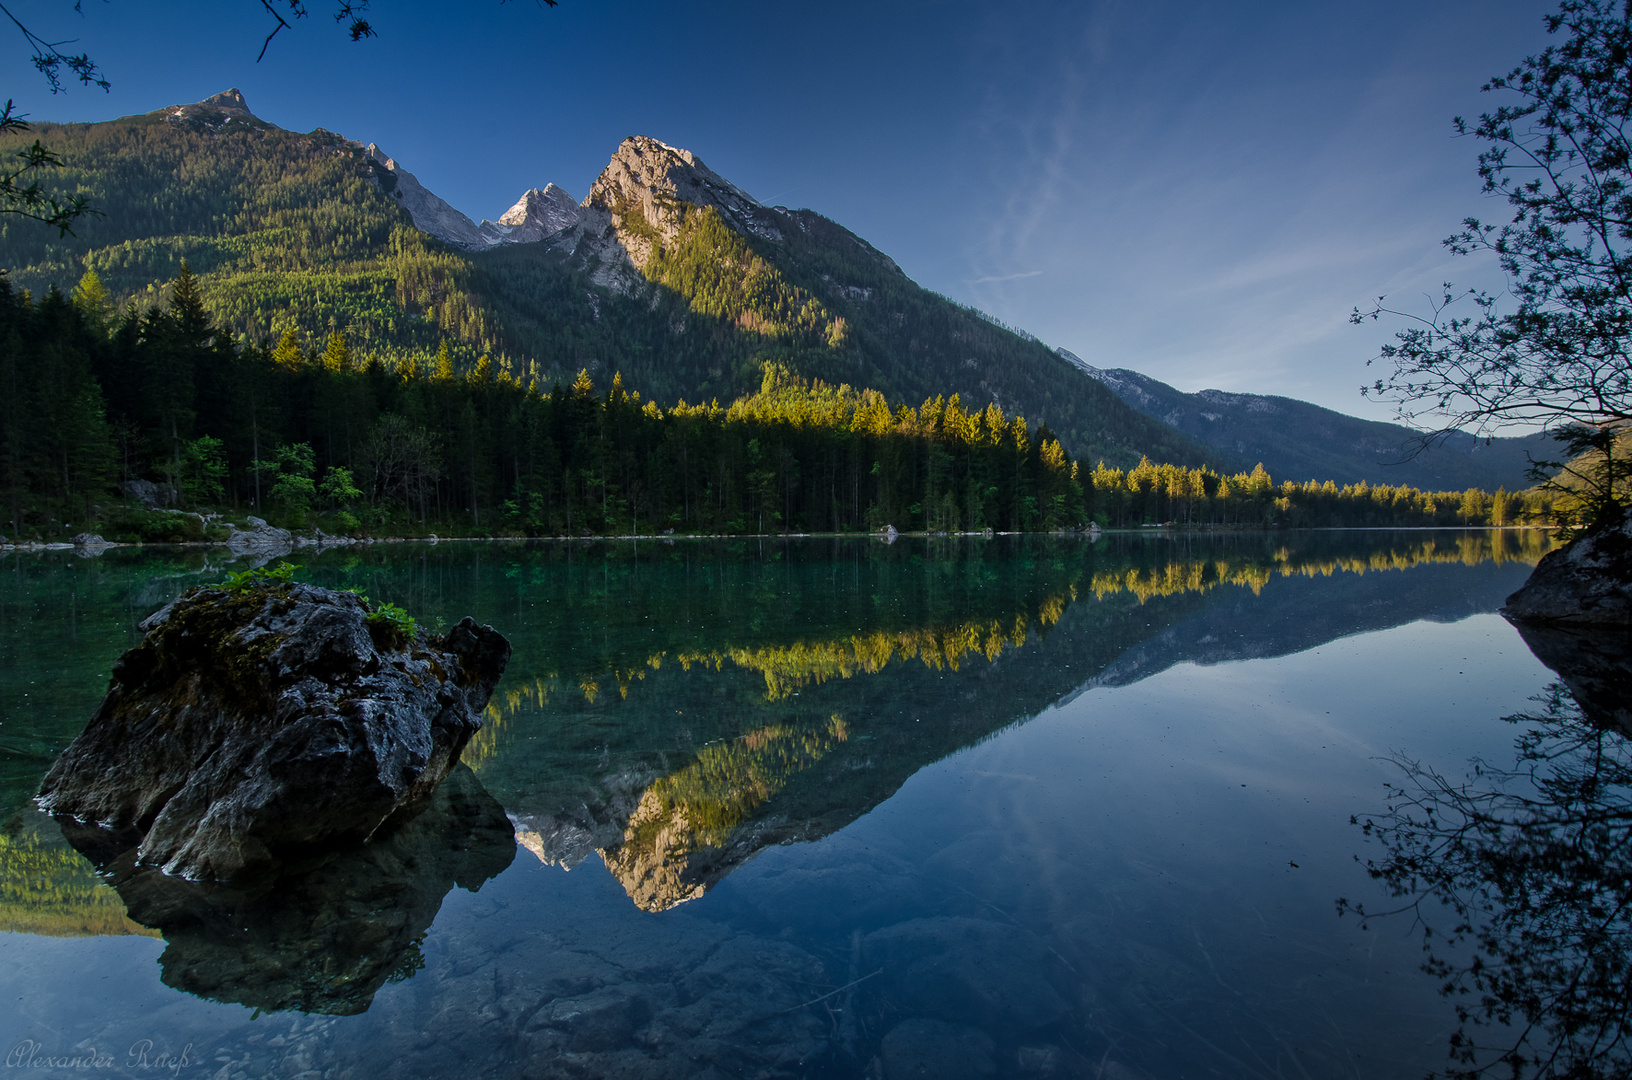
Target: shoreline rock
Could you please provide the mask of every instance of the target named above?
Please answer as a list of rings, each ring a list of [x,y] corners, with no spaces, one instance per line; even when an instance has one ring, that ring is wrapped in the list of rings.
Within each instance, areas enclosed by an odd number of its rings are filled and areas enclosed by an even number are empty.
[[[266,550],[276,550],[281,553],[291,549],[294,537],[290,531],[274,527],[261,518],[250,516],[247,520],[248,530],[233,529],[224,544],[235,553],[259,552]]]
[[[145,639],[116,662],[108,694],[86,727],[51,767],[36,798],[44,811],[102,831],[109,847],[137,847],[136,863],[193,880],[238,881],[368,837],[389,820],[415,813],[457,761],[511,655],[505,637],[467,618],[439,639],[419,629],[410,638],[355,594],[266,578],[258,582],[193,589],[140,624]]]
[[[1618,517],[1594,526],[1563,547],[1544,556],[1523,586],[1508,598],[1502,612],[1510,621],[1533,623],[1592,626],[1632,626],[1632,511],[1623,509]]]

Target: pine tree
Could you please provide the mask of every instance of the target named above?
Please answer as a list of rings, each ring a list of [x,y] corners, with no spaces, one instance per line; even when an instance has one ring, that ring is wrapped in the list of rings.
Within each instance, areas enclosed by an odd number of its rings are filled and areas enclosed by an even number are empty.
[[[282,367],[292,370],[297,369],[303,364],[304,357],[294,329],[285,329],[271,355],[273,361]]]
[[[109,301],[102,281],[93,269],[86,269],[70,298],[94,334],[102,335],[106,333],[109,317]]]
[[[332,373],[340,373],[352,370],[352,363],[350,349],[343,334],[334,330],[329,336],[322,359],[322,368]]]

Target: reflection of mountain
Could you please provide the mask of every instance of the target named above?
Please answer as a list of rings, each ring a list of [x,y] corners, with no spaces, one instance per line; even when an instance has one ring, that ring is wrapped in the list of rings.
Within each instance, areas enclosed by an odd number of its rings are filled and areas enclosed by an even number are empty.
[[[104,867],[134,920],[162,931],[168,945],[160,960],[164,983],[200,996],[270,1010],[290,1009],[343,1015],[364,1012],[383,983],[407,977],[424,964],[417,944],[454,885],[473,891],[511,864],[515,845],[509,820],[467,768],[458,768],[446,779],[426,810],[391,833],[337,854],[318,865],[250,891],[187,882],[150,869],[133,869],[128,850]],[[87,829],[69,838],[94,857],[100,836]]]
[[[300,575],[399,602],[431,621],[470,613],[503,628],[516,644],[515,661],[465,759],[518,822],[520,841],[542,859],[570,866],[599,851],[644,906],[658,909],[700,893],[766,845],[825,836],[889,796],[916,770],[1088,685],[1134,681],[1176,663],[1277,655],[1367,629],[1494,608],[1546,546],[1542,533],[1114,534],[1093,545],[1080,540],[813,541],[787,544],[420,547],[312,556]],[[42,555],[0,582],[0,610],[17,630],[0,676],[0,803],[8,834],[44,770],[96,705],[110,664],[150,609],[209,568],[117,551],[94,562]],[[0,849],[0,915],[11,928],[46,933],[140,932],[77,858],[48,843],[15,839]],[[31,692],[37,685],[60,686],[48,707]]]
[[[656,651],[605,670],[538,678],[498,700],[479,751],[481,775],[518,822],[518,839],[541,859],[570,866],[597,852],[639,907],[657,911],[700,895],[765,846],[826,836],[890,796],[918,769],[1088,686],[1138,680],[1178,662],[1282,655],[1350,634],[1425,618],[1454,618],[1498,607],[1547,544],[1541,534],[1485,534],[1458,537],[1360,538],[1140,539],[1047,548],[1046,557],[1014,560],[1001,584],[1010,610],[985,608],[976,619],[909,629],[856,627],[832,638],[776,641],[778,626],[712,648],[702,636],[688,650]],[[854,612],[877,594],[876,574],[857,574],[832,602]],[[891,584],[905,608],[917,605],[898,579]]]
[[[785,842],[797,838],[755,821],[755,812],[788,784],[789,780],[820,762],[830,751],[847,740],[847,726],[836,714],[824,728],[766,727],[729,743],[705,747],[691,765],[654,781],[645,790],[629,818],[621,841],[602,852],[605,863],[640,908],[659,911],[697,896],[756,851],[773,842]]]

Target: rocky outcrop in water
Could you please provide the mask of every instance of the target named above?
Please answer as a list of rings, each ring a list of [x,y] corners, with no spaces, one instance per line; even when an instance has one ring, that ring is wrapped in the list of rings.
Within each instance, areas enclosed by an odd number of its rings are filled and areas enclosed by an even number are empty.
[[[372,609],[362,597],[264,576],[195,589],[143,622],[144,640],[116,662],[109,692],[85,729],[56,761],[42,784],[38,802],[48,813],[105,831],[108,848],[136,846],[135,863],[191,879],[238,881],[370,836],[387,820],[413,813],[437,787],[481,723],[479,717],[509,659],[510,645],[499,633],[468,618],[439,638]]]
[[[287,552],[293,544],[293,534],[289,531],[272,526],[261,518],[250,516],[247,520],[248,529],[233,528],[226,541],[227,547],[235,553]]]
[[[1618,516],[1593,526],[1564,547],[1543,557],[1526,583],[1507,599],[1503,614],[1514,621],[1562,624],[1632,626],[1632,511],[1622,510]]]

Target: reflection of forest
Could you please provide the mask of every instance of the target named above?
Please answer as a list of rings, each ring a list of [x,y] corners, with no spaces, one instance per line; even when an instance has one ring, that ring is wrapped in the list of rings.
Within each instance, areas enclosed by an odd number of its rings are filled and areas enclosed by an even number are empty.
[[[1229,657],[1284,652],[1294,624],[1323,640],[1356,627],[1322,622],[1343,611],[1386,611],[1389,625],[1430,614],[1470,591],[1463,577],[1435,583],[1433,566],[1522,575],[1550,543],[1541,531],[1109,536],[1094,544],[1078,539],[832,541],[763,545],[483,545],[354,550],[309,556],[299,577],[401,603],[433,625],[471,613],[512,637],[516,656],[465,759],[520,824],[520,841],[541,858],[569,865],[598,852],[643,907],[658,909],[698,894],[767,844],[823,836],[879,803],[918,769],[1125,667],[1141,678],[1156,669],[1128,659],[1205,615],[1262,636],[1260,612],[1288,587],[1272,638],[1247,638]],[[116,897],[55,837],[34,836],[28,803],[43,771],[96,706],[112,659],[135,642],[134,624],[189,585],[222,575],[203,552],[180,556],[117,552],[96,561],[46,555],[17,560],[0,581],[0,615],[7,645],[0,681],[7,726],[0,748],[0,929],[59,934],[147,932],[125,918]],[[1491,610],[1510,586],[1497,584],[1475,604]],[[58,687],[49,703],[30,694],[34,685]],[[1333,591],[1359,587],[1367,594],[1332,602]],[[1241,612],[1219,600],[1245,597]]]
[[[1348,611],[1374,612],[1386,597],[1391,625],[1436,613],[1446,598],[1465,592],[1466,581],[1439,577],[1426,588],[1407,589],[1404,574],[1379,578],[1374,571],[1513,565],[1476,604],[1489,611],[1519,580],[1549,544],[1543,533],[1430,537],[1358,550],[1280,546],[1240,552],[1203,544],[1153,561],[1142,548],[1121,559],[1086,550],[1082,562],[1018,564],[1006,594],[1027,598],[1008,612],[910,629],[858,630],[826,639],[737,643],[650,654],[640,663],[531,680],[500,694],[466,756],[518,819],[522,843],[544,860],[571,866],[592,853],[599,854],[639,906],[656,911],[697,896],[767,844],[820,837],[876,805],[917,769],[1116,671],[1141,645],[1218,608],[1217,599],[1250,593],[1250,606],[1284,600],[1275,624],[1297,624],[1297,610],[1325,601],[1324,618]],[[1290,652],[1256,626],[1245,655]],[[1348,597],[1330,578],[1358,579],[1374,575],[1362,595]],[[1293,592],[1260,596],[1278,578]],[[1253,613],[1235,611],[1224,620],[1253,624]]]
[[[158,933],[130,920],[118,894],[99,879],[88,862],[74,851],[59,844],[46,844],[30,834],[0,837],[0,931],[63,937],[138,934],[158,937]]]
[[[1428,565],[1453,564],[1469,566],[1515,562],[1532,567],[1553,544],[1542,530],[1508,530],[1423,539],[1411,544],[1358,552],[1306,551],[1280,545],[1258,555],[1229,552],[1213,558],[1203,551],[1153,564],[1095,567],[1071,574],[1061,590],[1043,598],[1033,611],[1018,610],[1012,616],[904,629],[856,633],[825,640],[800,640],[790,644],[742,645],[654,653],[600,670],[586,670],[572,675],[518,676],[513,670],[487,714],[494,722],[466,753],[466,760],[480,761],[490,754],[505,717],[523,710],[541,708],[576,689],[591,705],[612,686],[626,699],[632,686],[671,659],[688,672],[694,664],[719,672],[726,662],[764,675],[767,697],[775,701],[810,683],[879,673],[891,664],[916,659],[933,668],[954,671],[971,659],[997,660],[1004,650],[1021,647],[1034,631],[1047,632],[1082,592],[1103,600],[1125,593],[1141,602],[1230,586],[1248,587],[1256,596],[1275,577],[1314,577],[1402,570]]]

